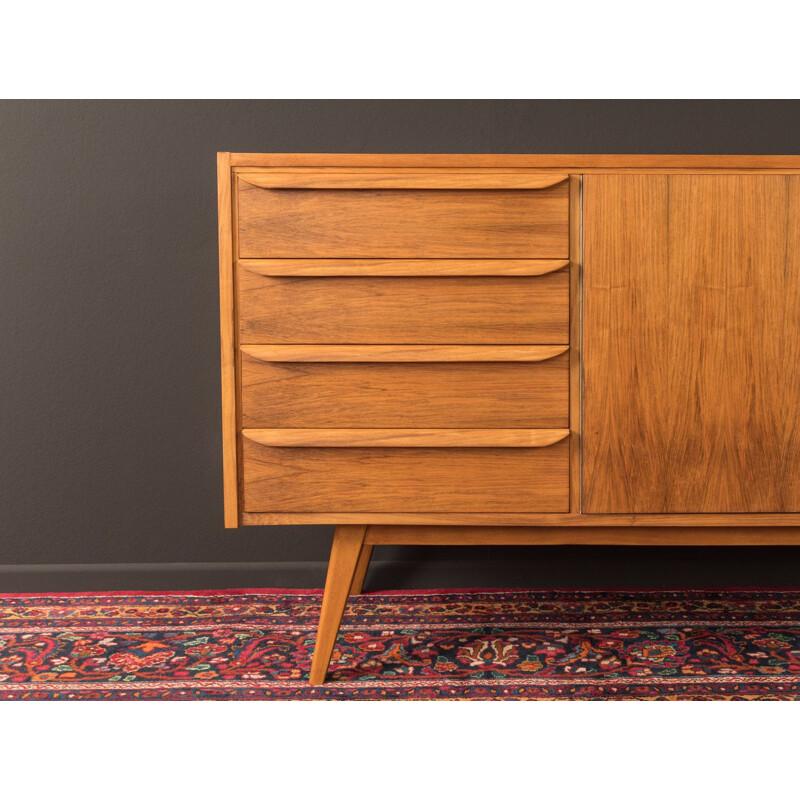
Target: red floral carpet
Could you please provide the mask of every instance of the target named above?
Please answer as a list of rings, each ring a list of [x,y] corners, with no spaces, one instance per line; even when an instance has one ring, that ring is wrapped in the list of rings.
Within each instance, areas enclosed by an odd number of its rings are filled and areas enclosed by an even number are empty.
[[[203,699],[800,699],[800,591],[487,591],[366,594],[350,600],[326,685],[312,688],[306,684],[321,600],[320,592],[255,591],[0,596],[0,699],[186,700]]]

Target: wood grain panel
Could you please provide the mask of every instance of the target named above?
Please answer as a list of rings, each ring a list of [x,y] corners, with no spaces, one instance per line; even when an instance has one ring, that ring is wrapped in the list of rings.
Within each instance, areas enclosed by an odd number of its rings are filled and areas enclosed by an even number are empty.
[[[620,513],[702,512],[796,512],[800,506],[800,176],[593,176],[584,178],[585,217],[584,368],[584,511]]]
[[[340,258],[336,259],[243,259],[240,267],[265,276],[442,276],[543,275],[563,268],[570,262],[566,259],[363,259]]]
[[[295,428],[408,428],[417,427],[440,428],[564,428],[568,426],[568,353],[537,363],[270,363],[255,358],[243,347],[241,364],[243,423],[245,427]]]
[[[268,447],[243,438],[244,507],[246,511],[310,511],[319,512],[340,510],[368,512],[419,511],[457,511],[465,512],[540,511],[563,512],[568,510],[568,440],[544,448],[358,448]]]
[[[308,344],[567,344],[569,340],[569,274],[562,271],[536,277],[428,277],[421,278],[367,277],[278,278],[266,277],[242,268],[238,269],[241,343]]]
[[[474,191],[427,189],[376,190],[324,189],[263,189],[239,179],[237,183],[239,211],[239,255],[244,258],[567,258],[568,254],[568,187],[566,181],[550,189]]]

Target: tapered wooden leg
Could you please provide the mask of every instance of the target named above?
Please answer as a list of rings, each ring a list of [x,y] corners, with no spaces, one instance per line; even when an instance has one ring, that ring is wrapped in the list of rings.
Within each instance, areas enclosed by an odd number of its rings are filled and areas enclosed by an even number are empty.
[[[370,562],[373,549],[373,545],[363,544],[361,554],[358,561],[349,594],[353,595],[362,593],[364,582]]]
[[[364,545],[366,526],[345,525],[336,527],[334,535],[322,604],[319,625],[310,674],[310,685],[319,685],[324,683],[329,663],[344,611]]]

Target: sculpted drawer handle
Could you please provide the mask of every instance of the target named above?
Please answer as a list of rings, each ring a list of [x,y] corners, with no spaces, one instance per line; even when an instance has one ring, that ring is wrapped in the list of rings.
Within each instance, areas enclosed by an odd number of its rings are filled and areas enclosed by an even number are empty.
[[[529,173],[422,173],[390,173],[362,171],[340,172],[328,171],[289,172],[268,170],[261,172],[238,172],[239,179],[256,187],[271,189],[462,189],[482,190],[503,189],[509,190],[540,189],[553,187],[567,180],[568,174]]]
[[[239,259],[237,265],[239,269],[266,277],[450,277],[541,276],[558,271],[569,265],[569,259],[409,259],[405,258],[383,259]]]
[[[245,429],[241,432],[245,438],[262,445],[277,447],[441,447],[533,448],[549,446],[565,439],[569,434],[569,429],[506,429],[484,430],[448,429]]]
[[[321,362],[359,362],[363,363],[382,362],[426,363],[433,362],[541,362],[551,359],[568,351],[568,345],[518,346],[420,345],[241,345],[242,353],[253,359],[264,362],[289,362],[298,363]]]

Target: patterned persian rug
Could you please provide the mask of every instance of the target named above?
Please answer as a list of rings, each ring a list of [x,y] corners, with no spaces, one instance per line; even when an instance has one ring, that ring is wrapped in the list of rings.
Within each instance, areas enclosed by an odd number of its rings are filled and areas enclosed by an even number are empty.
[[[693,699],[800,699],[800,591],[769,590],[695,591],[522,591],[396,592],[364,595],[350,599],[325,686],[312,688],[306,683],[321,600],[320,592],[250,591],[0,596],[0,699],[52,700],[467,699]]]

